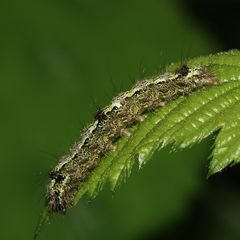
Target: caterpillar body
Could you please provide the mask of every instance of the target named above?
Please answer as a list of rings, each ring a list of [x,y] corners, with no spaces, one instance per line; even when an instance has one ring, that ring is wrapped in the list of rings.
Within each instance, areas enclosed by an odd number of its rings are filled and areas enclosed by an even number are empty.
[[[109,106],[102,109],[98,109],[93,123],[83,130],[79,142],[72,147],[69,154],[62,157],[57,165],[49,172],[50,182],[47,187],[46,198],[46,206],[49,212],[54,212],[65,213],[73,205],[75,196],[83,182],[88,178],[91,173],[99,164],[102,158],[109,152],[114,150],[117,140],[123,136],[130,136],[128,129],[134,125],[139,123],[144,120],[148,113],[165,105],[169,102],[181,96],[187,95],[204,87],[216,85],[217,81],[212,73],[201,67],[190,68],[185,65],[173,72],[169,72],[148,80],[142,80],[136,83],[131,90],[122,93],[113,99]]]

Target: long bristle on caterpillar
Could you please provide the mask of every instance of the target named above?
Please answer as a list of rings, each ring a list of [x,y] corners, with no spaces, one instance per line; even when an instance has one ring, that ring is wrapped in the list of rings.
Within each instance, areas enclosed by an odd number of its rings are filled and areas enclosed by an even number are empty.
[[[49,173],[50,182],[47,187],[46,198],[45,202],[46,206],[46,210],[42,224],[47,218],[47,214],[56,212],[64,214],[69,208],[73,206],[75,195],[79,190],[81,183],[85,182],[91,173],[99,164],[103,156],[114,150],[117,140],[123,136],[129,136],[128,128],[143,121],[148,113],[164,106],[168,103],[181,96],[187,95],[204,87],[217,85],[217,81],[213,74],[201,67],[190,68],[186,64],[172,72],[168,72],[151,79],[138,81],[131,90],[122,93],[115,97],[109,105],[102,109],[98,109],[95,115],[94,122],[82,131],[80,139],[70,150],[69,154],[62,157],[57,164]]]

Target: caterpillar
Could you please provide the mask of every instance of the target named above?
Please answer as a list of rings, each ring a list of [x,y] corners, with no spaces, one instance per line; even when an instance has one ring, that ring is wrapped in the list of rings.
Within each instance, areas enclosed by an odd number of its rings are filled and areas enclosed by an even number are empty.
[[[88,178],[91,173],[99,164],[101,160],[108,152],[113,151],[119,138],[131,135],[128,129],[134,125],[144,121],[148,113],[164,106],[171,101],[181,96],[187,95],[191,93],[207,86],[213,86],[217,84],[217,81],[213,74],[202,67],[191,68],[186,65],[184,65],[173,72],[169,72],[159,75],[152,79],[138,81],[131,90],[122,93],[113,99],[109,105],[102,109],[98,109],[95,115],[94,122],[84,129],[81,134],[80,140],[71,148],[69,153],[61,158],[58,163],[49,173],[50,182],[47,187],[45,203],[48,211],[62,213],[64,214],[73,205],[75,196],[83,182]]]

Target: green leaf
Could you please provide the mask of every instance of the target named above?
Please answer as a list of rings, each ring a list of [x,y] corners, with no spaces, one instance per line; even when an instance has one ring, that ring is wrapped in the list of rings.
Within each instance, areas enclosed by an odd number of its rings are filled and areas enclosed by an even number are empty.
[[[85,193],[91,198],[95,197],[107,181],[109,182],[112,190],[113,190],[130,175],[133,164],[137,160],[140,168],[150,159],[154,152],[170,144],[173,150],[185,148],[199,142],[210,135],[214,133],[216,137],[209,167],[209,175],[213,174],[222,170],[229,165],[237,164],[240,160],[240,51],[236,50],[223,53],[191,59],[187,61],[187,65],[191,67],[203,67],[215,76],[218,82],[217,86],[208,87],[193,93],[188,96],[181,97],[148,115],[144,121],[130,129],[131,137],[123,137],[117,143],[116,149],[108,153],[101,161],[98,167],[93,171],[85,182],[81,184],[80,189],[75,198],[75,205]],[[181,65],[178,63],[167,66],[166,71],[173,71]],[[47,214],[44,219],[47,219]]]

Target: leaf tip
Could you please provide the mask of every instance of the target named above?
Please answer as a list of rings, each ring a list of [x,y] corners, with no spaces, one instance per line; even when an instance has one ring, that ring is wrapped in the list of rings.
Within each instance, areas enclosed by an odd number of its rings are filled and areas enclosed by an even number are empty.
[[[52,213],[48,207],[45,207],[42,212],[39,218],[37,225],[35,229],[33,238],[34,240],[37,239],[37,238],[45,225],[49,223],[49,220]]]

